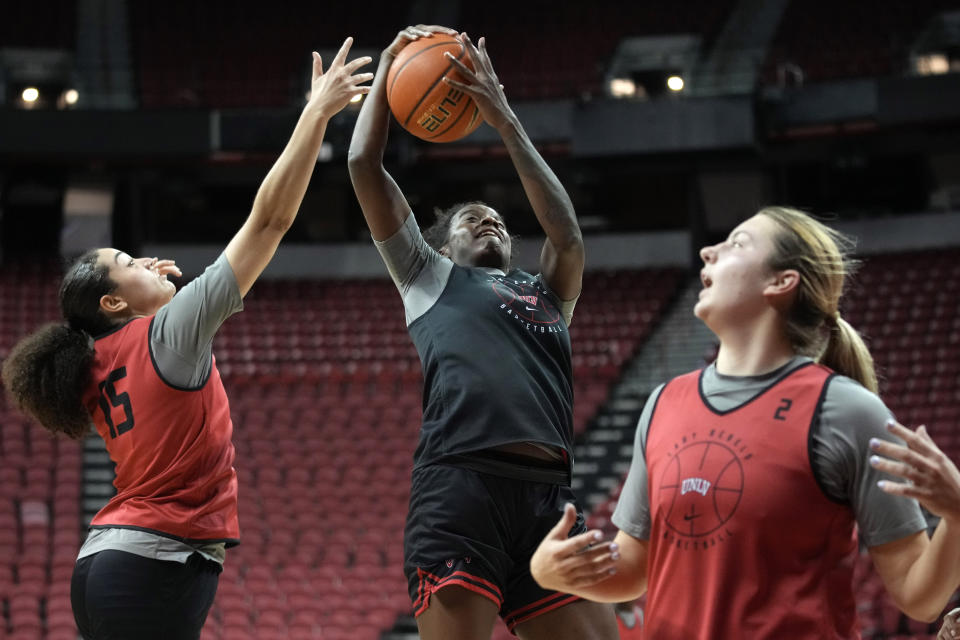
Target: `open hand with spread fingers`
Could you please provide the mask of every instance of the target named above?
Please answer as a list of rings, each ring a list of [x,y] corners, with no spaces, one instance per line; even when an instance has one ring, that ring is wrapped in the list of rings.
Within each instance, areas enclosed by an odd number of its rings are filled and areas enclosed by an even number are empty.
[[[487,51],[485,38],[481,36],[476,47],[466,33],[461,33],[460,38],[473,65],[474,71],[449,53],[445,54],[452,64],[466,80],[466,82],[457,81],[445,76],[443,80],[447,84],[464,92],[474,100],[484,120],[497,130],[510,122],[514,115],[510,108],[503,90],[503,85],[500,84]]]
[[[872,451],[880,455],[871,455],[870,462],[873,467],[902,479],[903,481],[880,480],[879,487],[890,494],[914,498],[930,512],[960,526],[960,472],[954,462],[937,447],[924,426],[919,427],[914,431],[892,421],[887,424],[888,431],[905,441],[905,446],[874,438],[870,443]]]
[[[937,640],[952,640],[960,638],[960,608],[955,608],[944,616],[943,624],[937,636]]]
[[[363,56],[346,63],[346,59],[354,39],[348,36],[325,73],[322,60],[317,52],[312,53],[313,58],[311,88],[308,107],[316,109],[324,118],[330,118],[344,108],[355,95],[369,93],[370,87],[360,85],[373,79],[373,73],[355,73],[373,60],[368,56]]]
[[[569,532],[576,522],[577,517],[576,510],[572,504],[566,504],[563,516],[545,537],[532,556],[530,566],[533,577],[542,587],[566,593],[573,593],[577,588],[593,585],[610,577],[615,571],[615,565],[619,556],[617,543],[602,541],[602,533],[596,529],[568,538]]]

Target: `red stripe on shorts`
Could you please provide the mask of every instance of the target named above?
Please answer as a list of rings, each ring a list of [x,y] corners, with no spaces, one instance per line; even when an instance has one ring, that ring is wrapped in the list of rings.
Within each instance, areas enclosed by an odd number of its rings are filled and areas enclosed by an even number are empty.
[[[537,617],[565,605],[573,603],[583,599],[578,596],[561,593],[557,593],[525,606],[504,616],[504,621],[511,633],[517,625]],[[526,612],[528,612],[524,615],[520,615]]]
[[[492,601],[498,608],[502,606],[502,599],[499,588],[491,582],[462,571],[455,572],[448,576],[441,578],[422,569],[418,568],[418,574],[420,581],[418,588],[418,597],[414,603],[414,613],[415,617],[423,613],[429,606],[430,596],[437,591],[448,586],[460,586],[485,597]]]

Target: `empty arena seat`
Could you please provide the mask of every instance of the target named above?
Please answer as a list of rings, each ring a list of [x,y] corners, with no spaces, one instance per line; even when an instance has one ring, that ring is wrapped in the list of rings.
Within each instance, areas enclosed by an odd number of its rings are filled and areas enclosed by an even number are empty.
[[[267,4],[246,0],[230,3],[218,1],[207,3],[134,3],[129,5],[131,45],[143,106],[192,108],[203,107],[282,107],[302,103],[309,77],[310,51],[334,52],[349,34],[356,38],[355,48],[384,48],[405,23],[405,3],[388,3],[372,12],[360,5],[298,4],[295,19]],[[220,54],[225,50],[236,52],[227,58]],[[329,65],[331,53],[326,53],[323,60]],[[178,42],[178,47],[169,47],[170,42]]]
[[[805,82],[812,83],[850,78],[886,76],[905,73],[911,47],[920,31],[938,13],[956,8],[956,4],[947,0],[922,0],[884,5],[882,11],[872,4],[831,2],[827,0],[791,0],[780,22],[779,28],[769,49],[763,73],[765,82],[773,84],[778,81],[778,66],[791,63],[802,70]]]
[[[280,281],[258,283],[245,302],[246,310],[229,321],[214,345],[231,401],[240,485],[241,545],[229,552],[215,603],[202,637],[207,640],[258,638],[378,638],[397,616],[411,614],[402,569],[402,539],[412,459],[420,423],[420,366],[404,326],[402,305],[392,283],[384,280]],[[843,315],[865,334],[881,372],[883,399],[902,417],[924,417],[936,441],[957,459],[960,447],[960,252],[953,250],[868,257],[845,303]],[[73,630],[69,602],[69,577],[81,538],[79,498],[82,481],[80,444],[48,438],[0,401],[0,599],[9,613],[7,636],[60,640]],[[588,273],[570,330],[575,370],[575,430],[585,430],[625,365],[648,336],[686,275],[677,269]],[[885,603],[882,583],[863,557],[856,572],[858,607],[864,638],[929,637]],[[2,308],[0,327],[16,325],[9,338],[0,338],[0,358],[5,356],[16,337],[56,315],[55,304]],[[0,284],[14,298],[41,278],[4,268]],[[360,297],[376,301],[378,323],[347,323]],[[590,523],[608,527],[616,492],[594,510]],[[296,323],[285,300],[296,297],[311,316]],[[260,358],[259,340],[271,341],[269,358]],[[494,638],[513,637],[499,625]],[[616,295],[615,311],[606,302]]]
[[[241,545],[228,555],[228,564],[239,563],[238,584],[219,591],[212,616],[222,625],[218,633],[208,630],[204,636],[229,638],[248,611],[259,634],[278,627],[289,637],[376,637],[400,615],[411,612],[402,569],[402,534],[409,493],[409,479],[420,419],[421,388],[419,362],[406,331],[401,302],[391,281],[381,280],[259,282],[245,301],[245,311],[230,320],[215,340],[215,352],[231,398],[240,482]],[[576,367],[575,429],[582,430],[605,398],[620,368],[644,339],[683,277],[681,270],[664,270],[587,274],[571,332]],[[377,322],[349,322],[359,298],[378,308]],[[293,297],[313,317],[298,321],[285,301]],[[604,300],[615,291],[618,297],[619,314],[610,314]],[[256,345],[261,339],[271,343],[269,358],[261,359]],[[284,596],[258,601],[257,594],[277,594]],[[296,363],[302,374],[282,373]]]

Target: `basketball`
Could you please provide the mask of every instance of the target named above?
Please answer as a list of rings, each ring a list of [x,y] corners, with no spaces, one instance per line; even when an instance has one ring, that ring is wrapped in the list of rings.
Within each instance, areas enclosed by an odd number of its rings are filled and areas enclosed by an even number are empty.
[[[417,39],[406,46],[396,57],[389,68],[387,79],[387,98],[392,114],[406,130],[419,138],[432,142],[451,142],[462,138],[474,131],[482,121],[478,108],[469,96],[443,82],[443,76],[464,83],[464,78],[444,54],[448,52],[468,67],[474,68],[463,44],[458,37],[434,32],[430,37]]]

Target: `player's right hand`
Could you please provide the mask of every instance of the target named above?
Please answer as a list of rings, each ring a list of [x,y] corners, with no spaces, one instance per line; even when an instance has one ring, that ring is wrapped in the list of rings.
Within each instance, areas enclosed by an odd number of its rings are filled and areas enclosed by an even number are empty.
[[[562,518],[544,538],[533,555],[530,562],[531,573],[538,584],[543,588],[569,593],[580,587],[586,587],[603,581],[616,572],[615,565],[619,556],[617,543],[602,541],[602,533],[596,529],[571,537],[567,536],[577,520],[576,508],[571,504],[567,504]]]
[[[415,40],[422,37],[429,37],[434,33],[443,33],[454,36],[458,35],[456,31],[446,27],[435,25],[427,25],[420,24],[413,26],[409,26],[399,32],[391,44],[383,51],[383,55],[391,57],[395,57],[406,45]]]

